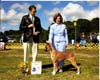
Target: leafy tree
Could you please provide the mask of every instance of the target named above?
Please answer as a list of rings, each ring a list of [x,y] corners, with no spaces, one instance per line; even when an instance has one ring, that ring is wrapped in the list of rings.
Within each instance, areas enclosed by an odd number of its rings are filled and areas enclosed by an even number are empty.
[[[80,41],[80,33],[84,32],[88,37],[89,35],[89,34],[94,32],[98,33],[99,31],[99,18],[95,18],[90,21],[86,19],[79,19],[76,21],[77,23],[76,29],[77,33],[76,32],[77,37],[77,41]],[[70,22],[72,21],[65,21],[64,24],[65,24],[67,28],[69,41],[72,39],[75,39],[75,28],[73,24],[74,21]],[[10,31],[6,31],[5,30],[4,35],[8,36],[17,40],[18,43],[20,39],[22,34],[19,30],[8,30]],[[44,41],[48,40],[48,38],[50,26],[49,26],[48,30],[42,29],[42,33],[40,35],[40,42],[46,42]],[[0,32],[1,35],[3,33],[1,32]],[[52,22],[51,26],[53,24]]]
[[[92,32],[97,32],[98,34],[99,30],[99,18],[95,18],[91,20],[90,24],[91,28],[90,27],[91,31]]]
[[[43,29],[42,30],[42,31],[40,35],[40,42],[46,42],[46,41],[48,38],[48,31]]]
[[[90,21],[86,19],[78,19],[77,23],[79,24],[77,26],[79,30],[79,33],[85,32],[86,34],[91,31],[90,27],[91,29],[90,22]]]
[[[10,31],[5,31],[4,34],[9,37],[15,39],[16,39],[17,42],[19,42],[22,34],[21,33],[19,30],[8,30]]]

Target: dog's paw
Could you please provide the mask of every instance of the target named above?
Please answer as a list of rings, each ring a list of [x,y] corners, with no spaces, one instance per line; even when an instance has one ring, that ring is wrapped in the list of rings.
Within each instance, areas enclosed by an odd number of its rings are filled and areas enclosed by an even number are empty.
[[[76,71],[78,72],[75,74],[79,75],[80,73],[80,71]]]
[[[29,68],[26,68],[26,72],[28,73],[29,72]]]
[[[54,71],[53,70],[52,75],[55,75],[57,73]]]

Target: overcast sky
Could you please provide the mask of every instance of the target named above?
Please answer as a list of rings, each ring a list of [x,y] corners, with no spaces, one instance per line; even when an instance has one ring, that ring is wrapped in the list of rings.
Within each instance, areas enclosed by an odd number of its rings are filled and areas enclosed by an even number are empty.
[[[40,18],[42,26],[44,29],[48,29],[49,26],[51,22],[53,22],[52,18],[55,13],[60,12],[62,14],[64,21],[71,21],[76,20],[80,18],[91,20],[96,17],[99,17],[99,1],[6,1],[2,0],[0,3],[1,5],[0,12],[1,16],[0,21],[1,23],[0,27],[0,31],[10,30],[11,29],[15,30],[19,30],[19,26],[22,16],[28,14],[28,7],[33,4],[36,5],[37,9],[37,11],[36,15]]]

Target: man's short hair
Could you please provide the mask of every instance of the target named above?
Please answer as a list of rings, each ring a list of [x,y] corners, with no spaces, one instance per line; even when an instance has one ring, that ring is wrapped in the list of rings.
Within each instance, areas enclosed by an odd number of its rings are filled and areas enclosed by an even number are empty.
[[[33,10],[32,9],[32,8],[36,9],[36,6],[35,5],[31,5],[30,7],[29,5],[29,11]]]

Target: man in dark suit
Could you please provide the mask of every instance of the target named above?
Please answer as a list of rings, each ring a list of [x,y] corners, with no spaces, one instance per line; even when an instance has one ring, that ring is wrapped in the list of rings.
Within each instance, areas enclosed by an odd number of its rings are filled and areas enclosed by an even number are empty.
[[[28,55],[29,49],[32,49],[32,61],[35,61],[36,60],[37,52],[38,45],[39,41],[39,36],[41,32],[42,29],[40,19],[36,16],[35,15],[36,11],[36,7],[33,5],[32,4],[29,8],[29,14],[22,17],[22,19],[20,25],[20,31],[22,31],[23,37],[23,41],[24,55],[24,62],[25,64],[28,60]]]

